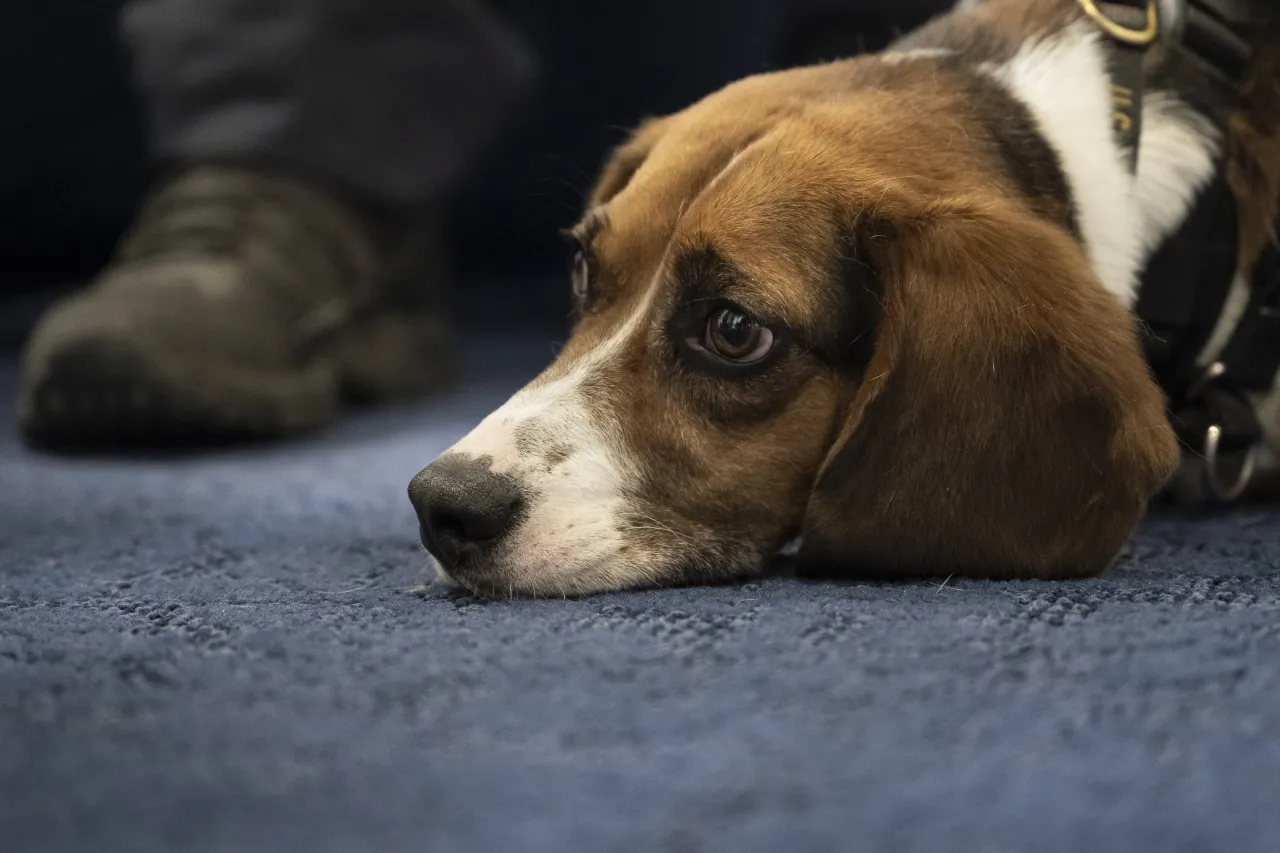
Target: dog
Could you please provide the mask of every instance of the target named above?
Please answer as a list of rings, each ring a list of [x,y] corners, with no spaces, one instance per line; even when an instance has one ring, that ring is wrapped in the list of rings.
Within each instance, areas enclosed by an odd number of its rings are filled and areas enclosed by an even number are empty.
[[[609,159],[572,231],[573,333],[551,366],[414,478],[408,491],[442,578],[484,595],[574,595],[636,586],[719,582],[755,573],[783,552],[807,575],[867,578],[939,576],[1064,579],[1100,574],[1112,563],[1155,498],[1189,488],[1206,501],[1249,499],[1273,476],[1280,438],[1279,356],[1258,358],[1280,299],[1252,273],[1271,259],[1280,176],[1280,55],[1268,24],[1243,35],[1218,19],[1228,1],[1094,3],[1086,0],[967,0],[881,53],[741,79],[679,113],[646,121]],[[1229,244],[1229,267],[1208,284],[1180,285],[1183,326],[1139,310],[1175,302],[1144,276],[1164,251],[1169,282],[1195,265],[1184,256]],[[1271,369],[1260,381],[1239,381],[1236,350]],[[1231,208],[1203,208],[1216,184]],[[1186,229],[1197,215],[1215,235],[1201,239]]]

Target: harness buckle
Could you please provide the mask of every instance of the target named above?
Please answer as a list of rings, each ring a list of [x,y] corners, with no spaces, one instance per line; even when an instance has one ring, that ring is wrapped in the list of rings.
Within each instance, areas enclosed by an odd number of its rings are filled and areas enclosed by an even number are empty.
[[[1102,11],[1094,0],[1078,0],[1081,9],[1106,32],[1119,41],[1133,46],[1146,47],[1154,43],[1160,33],[1160,20],[1158,0],[1146,0],[1146,23],[1140,28],[1127,26],[1118,22]]]

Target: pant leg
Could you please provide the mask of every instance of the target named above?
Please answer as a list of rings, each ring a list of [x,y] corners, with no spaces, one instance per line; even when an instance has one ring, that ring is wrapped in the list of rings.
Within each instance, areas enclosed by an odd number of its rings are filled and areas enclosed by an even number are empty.
[[[532,76],[532,57],[526,47],[481,0],[129,0],[122,25],[134,57],[136,80],[148,104],[156,155],[162,159],[237,158],[273,162],[324,177],[379,202],[397,206],[420,206],[431,202],[456,183]]]

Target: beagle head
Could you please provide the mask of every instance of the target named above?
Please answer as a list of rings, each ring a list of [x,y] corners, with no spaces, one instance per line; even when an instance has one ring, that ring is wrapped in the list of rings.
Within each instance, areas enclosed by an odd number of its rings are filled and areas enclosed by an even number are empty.
[[[710,581],[757,571],[769,557],[798,539],[801,568],[844,576],[942,574],[1051,577],[1091,574],[1104,570],[1178,462],[1177,448],[1126,308],[1098,282],[1072,229],[1070,202],[1056,191],[1054,167],[1031,139],[1005,138],[1025,115],[994,114],[976,82],[932,57],[881,56],[748,78],[675,115],[646,123],[611,157],[572,236],[575,329],[555,363],[414,479],[409,491],[421,518],[423,539],[444,576],[483,594],[563,595],[638,585]]]

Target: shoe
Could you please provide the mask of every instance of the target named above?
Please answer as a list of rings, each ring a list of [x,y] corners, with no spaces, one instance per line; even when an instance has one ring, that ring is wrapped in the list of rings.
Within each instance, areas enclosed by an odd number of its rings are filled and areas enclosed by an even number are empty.
[[[19,415],[23,437],[36,446],[68,450],[129,446],[147,448],[285,438],[317,429],[333,421],[346,401],[376,402],[424,393],[442,385],[452,373],[450,336],[438,299],[442,263],[430,229],[394,240],[365,216],[309,183],[279,173],[223,164],[200,164],[182,170],[151,193],[112,261],[88,288],[57,303],[39,320],[24,350]]]

